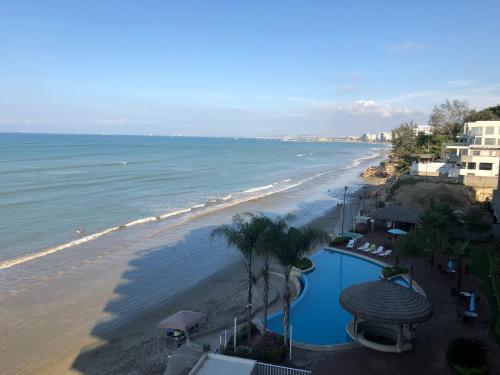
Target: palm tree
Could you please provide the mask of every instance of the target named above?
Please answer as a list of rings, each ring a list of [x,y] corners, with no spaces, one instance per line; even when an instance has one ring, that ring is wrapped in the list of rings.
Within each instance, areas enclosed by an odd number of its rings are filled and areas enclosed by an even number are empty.
[[[233,246],[241,252],[244,258],[245,267],[247,275],[247,285],[248,289],[246,310],[247,314],[247,338],[250,343],[251,337],[251,319],[253,276],[253,265],[254,249],[259,236],[265,228],[264,223],[259,217],[252,214],[246,213],[245,215],[251,219],[246,221],[241,215],[234,215],[231,225],[221,225],[215,228],[211,233],[211,240],[215,237],[222,237],[226,239],[229,246]]]
[[[272,259],[279,250],[281,243],[280,239],[282,234],[287,228],[287,223],[293,219],[293,215],[287,215],[282,217],[278,217],[273,220],[267,217],[263,216],[256,217],[256,220],[260,220],[265,228],[258,238],[255,249],[262,261],[262,273],[264,285],[263,301],[264,311],[263,315],[264,327],[264,332],[267,332],[267,325],[269,289],[270,267]]]
[[[421,239],[418,232],[413,230],[404,235],[399,237],[395,244],[395,251],[397,255],[403,254],[409,257],[409,280],[410,288],[412,288],[413,282],[413,258],[422,254],[422,250]]]
[[[446,247],[446,252],[456,263],[456,271],[457,291],[461,291],[462,277],[462,266],[463,262],[470,254],[470,250],[469,241],[459,242],[461,241],[450,242]]]
[[[429,253],[431,268],[434,264],[434,258],[435,254],[444,250],[446,244],[454,235],[454,233],[459,222],[457,217],[448,205],[441,203],[434,203],[431,199],[430,204],[421,217],[423,239],[425,239],[426,246],[425,250]]]
[[[292,227],[285,232],[278,233],[279,237],[276,239],[280,244],[275,255],[282,268],[285,279],[285,284],[283,290],[283,308],[284,314],[283,318],[284,334],[284,344],[287,348],[289,344],[290,313],[291,299],[290,277],[293,265],[298,261],[315,246],[328,241],[328,234],[317,229],[309,228],[302,230]]]

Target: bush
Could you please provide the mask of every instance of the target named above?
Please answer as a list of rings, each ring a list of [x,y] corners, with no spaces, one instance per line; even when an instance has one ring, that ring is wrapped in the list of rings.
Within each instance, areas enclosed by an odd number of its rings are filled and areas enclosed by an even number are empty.
[[[236,343],[237,345],[244,344],[246,343],[247,337],[247,324],[245,323],[238,331],[236,337]],[[231,335],[228,341],[227,342],[227,351],[230,347],[231,352],[233,349],[233,345],[234,335]],[[253,336],[259,332],[257,327],[252,323],[251,324],[251,335]]]
[[[263,336],[260,339],[254,346],[252,350],[252,356],[255,360],[273,364],[281,364],[286,354],[286,349],[283,343],[283,336],[273,333],[268,333]]]
[[[347,244],[351,237],[346,237],[348,236],[341,237],[339,236],[329,242],[329,246],[333,246]]]
[[[458,338],[450,341],[448,345],[447,354],[447,358],[448,364],[460,374],[467,375],[480,375],[488,373],[487,354],[485,346],[480,342],[474,339],[466,338]]]
[[[404,267],[398,266],[394,266],[396,267],[384,267],[382,270],[382,274],[384,278],[390,278],[397,275],[404,274],[408,273],[408,269]]]
[[[312,261],[310,259],[306,258],[302,258],[294,264],[295,267],[301,270],[305,270],[311,268],[313,265]]]

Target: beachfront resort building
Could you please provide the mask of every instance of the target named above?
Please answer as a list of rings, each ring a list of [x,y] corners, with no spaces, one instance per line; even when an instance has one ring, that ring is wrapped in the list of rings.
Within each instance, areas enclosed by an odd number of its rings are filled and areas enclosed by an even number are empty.
[[[418,161],[413,163],[410,170],[410,175],[421,176],[434,176],[454,178],[465,185],[474,188],[478,200],[491,199],[498,185],[500,162],[500,121],[479,121],[466,123],[462,134],[458,135],[456,142],[446,146],[442,161],[435,162],[430,158],[420,157]]]
[[[457,142],[447,146],[447,153],[451,162],[456,163],[460,166],[459,179],[464,185],[473,187],[476,191],[476,195],[479,200],[484,200],[492,197],[493,191],[497,189],[498,183],[500,163],[500,121],[479,121],[475,122],[470,122],[465,124],[463,133],[457,137]]]

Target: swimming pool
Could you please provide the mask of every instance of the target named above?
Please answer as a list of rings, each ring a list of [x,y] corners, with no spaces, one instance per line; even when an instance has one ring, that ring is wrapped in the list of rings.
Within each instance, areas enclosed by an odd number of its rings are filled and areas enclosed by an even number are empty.
[[[352,341],[345,331],[346,324],[353,318],[339,305],[339,296],[342,290],[354,284],[379,279],[379,273],[382,267],[376,263],[354,256],[324,249],[311,256],[316,267],[312,272],[302,276],[303,290],[301,294],[292,304],[291,321],[293,328],[293,340],[303,343],[317,345],[323,345],[344,344]],[[268,330],[283,334],[283,313],[279,312],[268,318]]]

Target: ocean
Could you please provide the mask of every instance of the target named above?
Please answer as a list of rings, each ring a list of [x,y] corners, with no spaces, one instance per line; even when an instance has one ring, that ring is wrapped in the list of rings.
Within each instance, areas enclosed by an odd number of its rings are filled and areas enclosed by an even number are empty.
[[[83,135],[0,134],[0,333],[0,373],[39,373],[40,367],[69,353],[78,353],[82,347],[107,339],[107,332],[190,288],[202,288],[205,279],[222,273],[242,258],[221,239],[210,240],[210,232],[216,225],[230,223],[232,215],[248,212],[261,212],[270,216],[293,213],[296,218],[292,225],[304,225],[342,201],[344,186],[348,186],[348,198],[359,203],[357,192],[362,183],[358,174],[366,167],[378,163],[384,156],[388,146],[359,143],[314,143],[248,139]],[[77,228],[84,228],[84,233],[76,234]]]
[[[200,214],[289,189],[307,180],[349,166],[354,167],[363,159],[377,154],[372,144],[352,143],[312,143],[246,139],[127,136],[22,134],[0,134],[0,230],[1,236],[0,267],[7,265],[6,261],[27,256],[73,242],[79,243],[94,238],[104,231],[116,229],[121,225],[140,225],[161,218]],[[83,229],[83,233],[76,234],[78,228]]]

